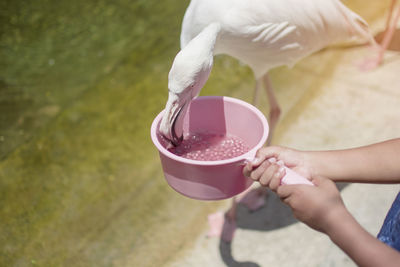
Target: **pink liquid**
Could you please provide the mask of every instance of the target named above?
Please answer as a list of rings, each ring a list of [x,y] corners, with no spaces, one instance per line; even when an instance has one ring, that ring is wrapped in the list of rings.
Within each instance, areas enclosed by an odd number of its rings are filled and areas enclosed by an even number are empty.
[[[191,134],[187,135],[179,146],[168,149],[173,153],[179,156],[189,159],[204,161],[209,161],[222,160],[231,158],[239,156],[249,151],[249,148],[242,139],[236,136],[228,134],[228,135],[223,134],[207,133],[198,133],[196,134]]]

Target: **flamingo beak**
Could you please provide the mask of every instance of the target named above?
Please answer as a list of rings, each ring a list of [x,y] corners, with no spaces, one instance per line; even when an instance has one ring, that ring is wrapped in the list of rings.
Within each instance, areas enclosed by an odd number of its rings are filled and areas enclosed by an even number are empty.
[[[170,131],[171,140],[170,138],[171,143],[175,146],[178,146],[183,140],[183,121],[184,113],[181,112],[184,110],[185,110],[186,102],[182,107],[178,108],[178,109],[174,118],[172,121]]]
[[[170,93],[168,101],[165,110],[165,112],[160,125],[160,131],[163,136],[169,141],[170,141],[173,146],[178,146],[183,140],[183,120],[190,102],[190,99],[183,99],[179,98],[176,94]]]

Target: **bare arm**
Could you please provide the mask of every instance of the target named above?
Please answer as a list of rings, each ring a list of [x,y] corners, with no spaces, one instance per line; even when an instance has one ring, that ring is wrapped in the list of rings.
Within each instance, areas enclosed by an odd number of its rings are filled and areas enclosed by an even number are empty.
[[[277,192],[283,201],[291,207],[294,214],[297,218],[312,228],[327,234],[335,244],[353,259],[358,266],[365,267],[385,267],[398,266],[400,259],[400,253],[380,241],[363,229],[345,207],[338,191],[332,180],[336,181],[374,183],[400,183],[400,139],[394,139],[368,146],[352,149],[332,151],[312,151],[306,152],[280,147],[269,147],[261,149],[257,152],[256,160],[246,165],[243,171],[245,175]],[[286,165],[299,173],[312,180],[315,186],[301,185],[279,185],[284,173],[278,161],[283,161]],[[331,179],[319,177],[325,176]]]
[[[359,224],[350,213],[345,210],[342,215],[338,214],[336,220],[331,221],[331,226],[326,233],[334,243],[344,251],[358,266],[365,267],[385,267],[398,266],[400,262],[400,253],[377,239],[360,226]]]
[[[260,149],[257,154],[255,161],[246,165],[244,169],[244,174],[249,177],[265,186],[270,186],[269,184],[273,176],[278,176],[283,177],[283,173],[278,173],[279,167],[276,163],[266,160],[273,158],[284,162],[288,167],[293,169],[305,177],[310,179],[315,176],[322,176],[327,177],[336,182],[384,183],[400,183],[400,138],[375,144],[351,149],[326,151],[302,151],[281,147],[268,147]],[[274,190],[279,184],[272,184]]]
[[[305,160],[310,167],[312,175],[319,175],[327,177],[335,181],[350,182],[375,183],[400,183],[400,138],[366,146],[345,150],[314,152],[305,152]]]
[[[284,202],[290,206],[296,218],[297,218],[312,228],[328,235],[332,241],[346,253],[358,266],[365,267],[390,267],[398,266],[400,261],[400,253],[380,241],[374,237],[365,230],[360,225],[348,211],[344,205],[339,192],[333,182],[328,179],[320,177],[317,177],[312,180],[315,186],[301,185],[284,185],[278,187],[277,193]]]

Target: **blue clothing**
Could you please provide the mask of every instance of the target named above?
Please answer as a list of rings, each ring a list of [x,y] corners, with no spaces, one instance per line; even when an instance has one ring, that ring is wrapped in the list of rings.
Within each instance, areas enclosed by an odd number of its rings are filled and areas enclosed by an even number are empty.
[[[396,250],[400,251],[400,192],[399,192],[390,209],[385,219],[381,229],[378,235],[378,239],[387,244]]]

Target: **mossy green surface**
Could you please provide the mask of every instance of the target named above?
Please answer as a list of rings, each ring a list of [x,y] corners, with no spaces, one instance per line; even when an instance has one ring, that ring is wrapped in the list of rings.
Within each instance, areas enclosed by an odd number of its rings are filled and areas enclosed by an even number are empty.
[[[180,23],[188,1],[51,1],[42,0],[34,2],[16,1],[4,1],[0,3],[0,219],[0,266],[161,266],[188,242],[205,224],[205,215],[216,203],[191,200],[181,196],[168,187],[163,177],[157,153],[150,140],[150,124],[157,113],[163,109],[167,95],[167,75],[173,59],[179,48]],[[202,94],[231,95],[253,86],[251,71],[230,58],[217,57],[213,74]]]

